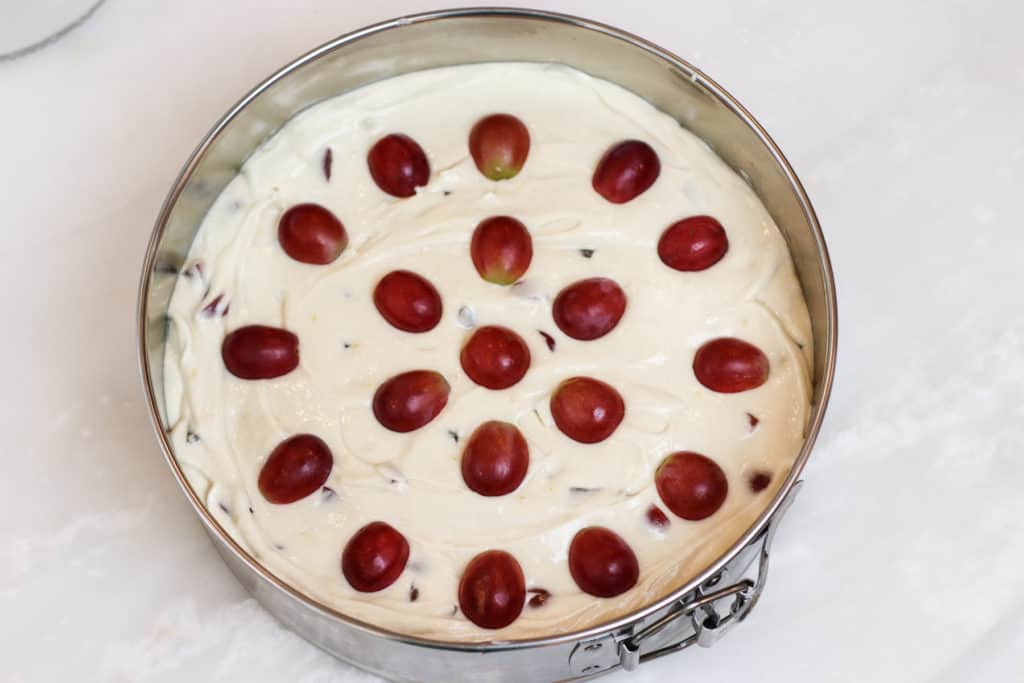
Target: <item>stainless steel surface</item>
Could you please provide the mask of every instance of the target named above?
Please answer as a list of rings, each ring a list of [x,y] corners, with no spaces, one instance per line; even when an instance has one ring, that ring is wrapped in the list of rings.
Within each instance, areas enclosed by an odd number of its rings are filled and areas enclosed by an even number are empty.
[[[709,78],[679,58],[635,36],[601,24],[557,14],[517,9],[467,9],[423,14],[382,23],[339,38],[303,56],[266,80],[232,108],[204,139],[183,168],[158,217],[143,268],[138,314],[141,373],[158,439],[171,468],[228,566],[255,598],[290,628],[334,655],[396,681],[572,681],[682,649],[689,641],[707,643],[747,614],[764,585],[769,543],[784,505],[790,500],[821,425],[831,386],[836,354],[836,302],[829,258],[813,209],[792,169],[767,134],[744,108]],[[813,407],[805,444],[782,489],[754,525],[720,559],[675,592],[633,614],[587,630],[532,640],[485,644],[448,643],[404,636],[356,621],[310,599],[276,578],[239,547],[211,517],[184,478],[168,441],[163,400],[162,369],[167,307],[180,265],[208,207],[252,151],[294,114],[318,101],[380,79],[422,69],[465,63],[510,60],[561,62],[625,86],[667,112],[700,137],[751,183],[787,238],[810,312],[815,343]],[[711,609],[722,600],[734,599],[724,616]],[[749,567],[757,567],[758,579],[746,578]]]

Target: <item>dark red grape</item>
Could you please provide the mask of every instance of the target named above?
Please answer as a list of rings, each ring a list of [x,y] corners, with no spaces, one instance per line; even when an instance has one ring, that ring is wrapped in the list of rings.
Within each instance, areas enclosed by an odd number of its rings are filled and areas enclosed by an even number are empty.
[[[333,153],[331,148],[327,146],[322,159],[322,170],[326,180],[329,182],[331,178],[333,161]]]
[[[477,384],[493,390],[505,389],[519,382],[526,373],[530,365],[531,356],[525,341],[513,331],[501,326],[483,326],[473,332],[462,349],[460,359],[462,367],[471,380]]]
[[[285,504],[297,501],[319,490],[325,483],[333,467],[333,456],[327,444],[317,436],[310,434],[299,434],[284,440],[275,447],[262,467],[258,479],[258,486],[265,499],[274,504]]]
[[[636,585],[639,575],[639,566],[636,556],[629,546],[619,535],[604,527],[589,527],[583,529],[576,534],[569,548],[569,566],[570,572],[577,586],[586,593],[595,597],[608,598],[622,594]]]
[[[344,227],[334,214],[324,207],[313,203],[306,203],[291,207],[281,216],[278,226],[278,240],[284,251],[293,259],[307,264],[324,265],[333,262],[344,250],[348,244],[348,238]]]
[[[251,380],[276,378],[287,374],[296,368],[299,362],[299,341],[296,335],[284,329],[260,325],[250,325],[235,330],[227,335],[223,341],[221,351],[222,359],[228,371],[239,378]]]
[[[501,496],[512,492],[518,488],[527,474],[529,463],[529,449],[525,439],[515,425],[499,421],[488,421],[479,426],[469,438],[462,455],[461,468],[464,481],[470,489],[483,496]]]
[[[551,592],[542,588],[533,588],[528,591],[531,595],[528,603],[531,608],[539,608],[544,606],[551,599]]]
[[[657,249],[660,259],[669,267],[679,271],[699,271],[707,269],[723,258],[728,250],[729,243],[725,230],[719,222],[711,216],[701,215],[690,217],[676,222],[664,231],[659,240]]]
[[[573,440],[588,444],[600,442],[608,438],[620,424],[625,414],[625,404],[620,394],[610,385],[590,377],[573,377],[562,382],[553,393],[550,400],[550,409],[555,422],[560,431]]]
[[[630,201],[651,187],[660,174],[660,161],[655,151],[646,143],[636,140],[627,140],[612,146],[604,155],[598,164],[592,179],[593,188],[603,197],[610,202],[618,204]]]
[[[682,451],[671,454],[663,461],[655,473],[655,484],[661,499],[668,508],[679,517],[692,521],[698,521],[711,516],[723,505],[728,493],[728,480],[720,466],[708,457],[694,452]]]
[[[526,272],[531,262],[533,253],[531,236],[526,228],[520,221],[508,216],[496,216],[483,221],[478,225],[473,234],[470,247],[471,258],[477,271],[483,279],[489,282],[502,285],[512,284]]]
[[[724,337],[709,341],[700,347],[694,357],[693,370],[698,381],[707,388],[720,393],[735,393],[754,389],[764,384],[769,377],[769,362],[766,356],[758,347],[736,338]]]
[[[526,595],[524,575],[519,564],[511,554],[498,550],[489,550],[476,555],[466,567],[461,578],[459,588],[459,602],[461,610],[469,620],[481,628],[490,629],[502,628],[514,622],[522,611]]]
[[[749,476],[748,481],[751,492],[758,493],[766,489],[770,484],[772,480],[772,477],[770,473],[765,471],[756,471]]]
[[[397,270],[389,273],[380,280],[374,289],[373,300],[378,311],[391,325],[406,332],[421,333],[433,329],[440,321],[443,311],[442,300],[437,290],[428,280],[417,274],[406,270]]]
[[[229,313],[230,307],[230,303],[224,301],[224,294],[218,294],[201,309],[201,314],[205,317],[209,318],[214,317],[224,317]]]
[[[415,195],[415,187],[427,185],[430,174],[430,166],[424,151],[412,138],[402,134],[391,134],[383,138],[373,145],[368,154],[367,161],[371,176],[381,190],[396,197],[409,197]]]
[[[366,593],[380,591],[394,583],[404,571],[409,555],[409,545],[405,537],[391,526],[381,521],[375,521],[361,528],[350,540],[343,551],[341,564],[343,573],[351,586],[357,591]]]
[[[443,409],[447,403],[450,390],[450,385],[440,373],[426,370],[414,370],[397,375],[384,382],[375,392],[372,405],[374,414],[381,425],[392,431],[403,433],[412,431],[425,425],[435,418]]]
[[[654,527],[662,529],[667,528],[670,524],[670,520],[660,508],[652,504],[648,509],[646,513],[646,517],[649,523]]]
[[[602,337],[615,328],[624,314],[627,303],[626,295],[615,281],[607,278],[596,277],[578,281],[564,288],[556,297],[553,303],[552,312],[555,323],[567,335],[575,339],[587,341]]]
[[[478,121],[472,129],[469,138],[469,149],[477,167],[483,175],[493,180],[509,179],[518,174],[527,159],[530,147],[530,138],[528,130],[521,120],[509,114],[493,114]]]

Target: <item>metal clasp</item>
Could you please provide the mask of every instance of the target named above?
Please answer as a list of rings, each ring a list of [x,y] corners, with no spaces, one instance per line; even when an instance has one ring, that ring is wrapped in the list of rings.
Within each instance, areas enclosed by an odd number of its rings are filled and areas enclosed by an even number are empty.
[[[757,602],[766,584],[770,547],[779,523],[801,487],[803,482],[797,481],[777,509],[771,521],[758,540],[759,546],[756,559],[756,579],[745,578],[729,586],[708,592],[706,588],[699,590],[695,598],[688,602],[683,602],[656,621],[635,634],[619,642],[618,651],[620,665],[627,670],[634,670],[642,663],[697,645],[709,648],[733,625],[742,621]],[[683,626],[683,636],[675,643],[641,654],[642,645],[672,624]],[[726,611],[720,613],[717,603],[728,599],[732,599]],[[704,585],[713,589],[714,583]],[[689,624],[684,623],[688,617]]]
[[[620,663],[625,670],[635,670],[642,661],[647,661],[685,649],[695,644],[707,647],[713,644],[730,625],[742,619],[750,605],[755,582],[748,578],[736,584],[711,592],[681,606],[619,644]],[[640,654],[640,649],[644,641],[655,636],[668,626],[686,617],[690,618],[692,634],[673,644],[648,653]],[[720,613],[715,603],[728,598],[733,599],[725,614]]]

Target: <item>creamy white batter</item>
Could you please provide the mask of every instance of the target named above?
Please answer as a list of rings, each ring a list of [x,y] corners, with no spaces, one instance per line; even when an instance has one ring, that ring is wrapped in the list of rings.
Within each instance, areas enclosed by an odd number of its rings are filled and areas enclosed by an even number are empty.
[[[750,525],[778,489],[801,446],[808,413],[812,341],[808,316],[783,237],[752,190],[698,139],[650,104],[620,87],[559,65],[504,63],[429,70],[373,84],[305,110],[253,154],[208,212],[195,240],[170,306],[172,332],[164,365],[174,450],[195,491],[234,538],[277,575],[312,597],[356,618],[396,631],[445,640],[503,640],[557,634],[593,625],[650,603],[708,565]],[[461,570],[475,554],[490,548],[508,550],[520,561],[529,588],[544,588],[552,597],[541,608],[526,607],[515,624],[497,631],[480,630],[455,610]],[[714,459],[728,475],[730,490],[723,508],[704,522],[674,518],[666,531],[650,526],[644,513],[658,498],[652,475],[663,457],[677,450],[696,450]],[[530,470],[520,489],[505,497],[485,498],[467,489],[458,467],[466,437],[481,423],[492,418],[516,423],[530,444]],[[590,374],[617,387],[627,404],[625,421],[607,441],[591,445],[576,443],[555,429],[548,407],[549,394],[562,378]],[[329,489],[285,506],[265,502],[255,482],[268,453],[284,438],[303,431],[321,436],[335,454]],[[580,592],[569,574],[566,551],[577,529],[605,525],[625,538],[639,558],[639,585],[615,599],[598,599]],[[452,385],[449,404],[435,420],[411,434],[392,433],[378,424],[369,406],[376,386],[393,374],[419,368],[439,370]],[[551,301],[563,286],[592,275],[614,278],[628,294],[628,309],[615,331],[595,341],[579,342],[562,334],[551,319]],[[339,569],[342,550],[355,531],[373,520],[385,521],[407,536],[412,552],[399,581],[377,594],[360,594],[350,587]],[[459,350],[471,324],[499,324],[517,331],[529,344],[533,363],[522,382],[501,392],[473,385],[459,366]],[[300,367],[275,381],[244,381],[225,371],[219,349],[227,331],[256,323],[288,328],[300,337]],[[482,218],[515,215],[532,233],[535,257],[521,284],[505,288],[481,280],[469,256],[470,235]],[[715,394],[697,383],[690,365],[699,345],[719,336],[737,336],[760,347],[771,361],[770,379],[758,389],[736,394]],[[277,221],[284,210],[303,201],[326,205],[345,224],[351,244],[334,264],[314,267],[289,259],[276,241]],[[373,286],[393,269],[410,269],[433,281],[444,301],[444,316],[435,329],[423,334],[400,333],[385,322],[372,304]],[[497,183],[482,176],[467,151],[467,136],[475,121],[494,112],[512,113],[525,123],[532,137],[529,158],[518,177]],[[594,167],[608,146],[630,137],[648,142],[661,157],[661,176],[648,191],[628,203],[613,206],[590,187]],[[675,220],[710,213],[726,227],[730,250],[720,262],[704,272],[682,273],[664,266],[656,254],[657,238]],[[379,190],[367,172],[366,153],[375,140],[394,131],[412,136],[427,152],[433,175],[412,199],[396,199]],[[754,495],[745,480],[761,468],[774,473],[769,489]],[[334,159],[331,180],[325,180],[321,161],[328,146]],[[218,295],[217,314],[212,316],[202,311]],[[538,330],[555,338],[552,352]]]

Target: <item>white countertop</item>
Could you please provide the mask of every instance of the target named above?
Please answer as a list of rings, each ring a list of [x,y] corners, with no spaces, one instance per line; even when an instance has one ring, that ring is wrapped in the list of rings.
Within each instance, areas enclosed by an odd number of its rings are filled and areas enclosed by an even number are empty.
[[[786,151],[816,204],[834,260],[840,300],[840,364],[830,411],[802,491],[776,542],[768,591],[751,618],[712,649],[695,649],[604,680],[640,683],[669,680],[910,682],[1014,681],[1024,679],[1024,313],[1024,124],[1024,5],[1017,0],[983,2],[906,0],[869,12],[858,3],[710,1],[671,10],[666,2],[536,1],[530,4],[589,16],[643,35],[701,66],[750,108]],[[4,378],[0,466],[0,681],[376,681],[334,660],[285,630],[244,593],[217,556],[162,461],[143,404],[135,361],[134,309],[138,272],[151,225],[165,192],[196,141],[233,101],[277,67],[328,38],[391,16],[444,6],[427,0],[362,3],[135,2],[109,0],[86,23],[42,50],[0,65],[0,123],[8,151],[0,155],[2,330],[0,364]]]

